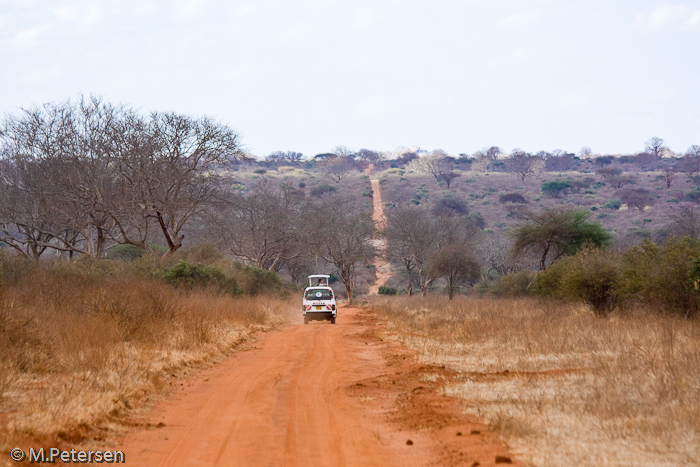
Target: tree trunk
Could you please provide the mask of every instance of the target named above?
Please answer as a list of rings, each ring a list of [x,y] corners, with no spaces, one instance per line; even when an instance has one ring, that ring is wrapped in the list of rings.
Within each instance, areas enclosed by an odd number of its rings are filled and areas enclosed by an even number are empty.
[[[550,247],[548,245],[544,250],[541,258],[540,265],[540,270],[544,271],[546,269],[545,264],[546,266],[546,258],[548,254],[549,250]]]

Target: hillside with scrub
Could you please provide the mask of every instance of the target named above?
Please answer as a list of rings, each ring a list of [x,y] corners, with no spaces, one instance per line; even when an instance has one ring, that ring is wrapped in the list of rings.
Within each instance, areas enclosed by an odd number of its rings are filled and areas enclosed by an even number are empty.
[[[651,138],[639,154],[597,155],[584,147],[578,155],[562,151],[530,153],[517,149],[505,154],[497,146],[461,155],[407,148],[386,152],[341,147],[310,157],[289,150],[258,157],[244,152],[236,132],[210,118],[163,112],[146,115],[93,97],[33,108],[6,117],[0,128],[0,384],[0,451],[6,454],[16,442],[103,446],[128,427],[133,414],[182,385],[181,379],[232,354],[258,333],[285,330],[278,345],[285,349],[286,338],[307,346],[305,335],[322,336],[331,347],[346,335],[375,336],[359,344],[373,352],[395,340],[417,354],[421,380],[444,396],[452,397],[506,440],[518,457],[536,465],[698,465],[700,409],[697,404],[700,300],[700,146],[676,154],[659,138]],[[309,274],[325,273],[354,321],[338,323],[356,328],[325,333],[320,328],[291,329],[300,317],[298,298]],[[386,361],[376,354],[377,369],[386,368]]]

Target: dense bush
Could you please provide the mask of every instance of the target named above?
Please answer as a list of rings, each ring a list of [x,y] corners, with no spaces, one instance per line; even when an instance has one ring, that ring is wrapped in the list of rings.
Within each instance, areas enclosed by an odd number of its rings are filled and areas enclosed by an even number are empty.
[[[238,274],[239,280],[244,293],[248,295],[253,296],[265,293],[278,293],[282,291],[284,287],[282,280],[276,273],[255,267],[250,265],[242,267],[237,262]]]
[[[195,264],[188,263],[184,261],[180,261],[176,266],[166,269],[162,273],[162,278],[165,282],[177,287],[182,287],[187,289],[191,289],[199,287],[216,289],[217,291],[235,296],[240,294],[241,292],[235,277],[227,277],[219,267],[215,266],[210,266],[199,263]]]
[[[460,199],[452,198],[443,198],[436,203],[433,209],[433,214],[436,216],[441,217],[445,216],[450,217],[457,215],[462,216],[469,214],[468,206],[466,202]]]
[[[607,201],[603,206],[603,208],[605,208],[617,210],[621,207],[623,203],[620,199],[615,198]]]
[[[625,303],[636,302],[662,313],[672,312],[687,316],[696,315],[700,307],[700,240],[685,237],[669,239],[662,247],[649,240],[645,240],[639,245],[621,254],[589,247],[582,250],[575,255],[558,261],[545,271],[539,274],[535,282],[535,291],[539,294],[569,300],[581,300],[590,305],[597,314],[605,314]]]
[[[527,203],[527,201],[521,194],[517,193],[506,193],[508,194],[501,195],[499,198],[499,203],[503,204],[506,203]]]
[[[310,194],[313,196],[320,196],[327,193],[331,193],[336,191],[336,187],[326,184],[319,184],[314,187],[310,190]]]
[[[541,186],[542,193],[546,195],[554,198],[558,198],[568,190],[574,186],[572,182],[568,181],[544,181]]]
[[[636,298],[660,311],[671,311],[687,315],[696,314],[700,306],[700,296],[694,286],[694,279],[693,275],[694,267],[700,254],[700,240],[687,237],[669,239],[662,247],[648,240],[626,252],[623,256],[625,283],[625,290],[632,298]]]
[[[378,290],[378,294],[381,295],[395,295],[398,293],[398,289],[390,287],[382,286],[380,286]]]
[[[555,263],[546,271],[541,273],[537,278],[535,288],[539,294],[552,296],[565,299],[579,299],[590,305],[597,314],[602,315],[611,311],[619,305],[622,297],[622,275],[619,257],[612,252],[594,248],[585,248],[575,255]]]
[[[522,270],[520,271],[505,275],[486,285],[486,292],[497,297],[514,297],[533,294],[532,284],[536,274],[530,270]]]
[[[470,227],[474,227],[483,230],[488,226],[486,221],[480,212],[472,212],[467,218],[467,222]]]
[[[700,192],[697,188],[693,188],[691,191],[685,194],[686,200],[693,203],[700,204]]]

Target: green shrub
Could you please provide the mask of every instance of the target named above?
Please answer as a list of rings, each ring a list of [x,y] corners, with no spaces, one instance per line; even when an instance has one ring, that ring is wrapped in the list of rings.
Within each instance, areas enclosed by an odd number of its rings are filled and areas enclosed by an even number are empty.
[[[542,193],[550,197],[559,198],[561,195],[574,186],[572,182],[568,181],[544,181],[541,186]]]
[[[144,248],[134,245],[124,244],[122,245],[115,245],[106,251],[105,256],[108,259],[124,261],[132,261],[137,258],[139,258],[145,254],[146,250]]]
[[[381,295],[396,295],[399,291],[395,288],[383,286],[380,286],[377,292]]]
[[[619,257],[610,251],[594,248],[584,248],[575,255],[554,263],[548,270],[541,273],[537,278],[536,291],[542,295],[547,295],[569,300],[581,300],[590,305],[596,314],[605,315],[620,305],[623,295],[623,278]]]
[[[622,205],[623,204],[621,200],[614,198],[616,199],[611,199],[604,204],[603,208],[618,210]]]
[[[319,184],[314,187],[310,190],[310,194],[313,196],[320,196],[327,193],[331,193],[336,191],[337,190],[334,186],[326,184]]]
[[[489,284],[488,283],[487,292],[492,295],[499,297],[513,297],[530,295],[534,292],[531,286],[536,275],[534,271],[528,270],[523,270],[502,276]]]
[[[283,289],[284,285],[281,279],[276,273],[250,265],[242,267],[239,271],[238,275],[244,293],[251,296],[267,293],[278,293]]]
[[[687,237],[669,239],[662,247],[648,240],[624,253],[624,270],[626,291],[632,296],[660,311],[681,313],[687,316],[697,313],[700,306],[700,296],[694,286],[694,267],[700,254],[700,240]]]
[[[210,266],[199,263],[193,264],[184,261],[180,261],[177,265],[168,269],[162,270],[162,280],[171,285],[188,289],[199,288],[211,288],[216,290],[221,293],[225,293],[235,296],[241,293],[235,277],[227,277],[221,269],[217,266]]]
[[[690,202],[696,203],[700,203],[700,190],[697,188],[693,188],[690,192],[686,193],[686,200]]]

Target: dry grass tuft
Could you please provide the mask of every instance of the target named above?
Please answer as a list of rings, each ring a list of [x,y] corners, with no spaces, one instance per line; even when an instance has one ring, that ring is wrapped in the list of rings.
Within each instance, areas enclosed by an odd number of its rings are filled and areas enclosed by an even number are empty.
[[[700,322],[636,311],[602,320],[584,307],[531,299],[495,299],[460,297],[451,302],[439,297],[425,298],[378,298],[370,305],[408,347],[416,349],[422,361],[449,366],[460,373],[461,382],[445,387],[446,393],[464,399],[469,411],[484,417],[505,437],[519,457],[538,466],[623,466],[640,465],[675,466],[700,464]]]
[[[168,380],[188,368],[223,356],[256,331],[271,329],[286,321],[288,312],[295,308],[286,300],[261,296],[253,298],[234,298],[203,290],[186,291],[175,289],[160,282],[125,276],[97,277],[68,273],[57,268],[37,268],[16,281],[8,281],[0,287],[0,448],[2,453],[13,447],[10,443],[16,438],[54,439],[71,443],[79,442],[87,433],[108,427],[117,416],[142,404],[164,387]]]

